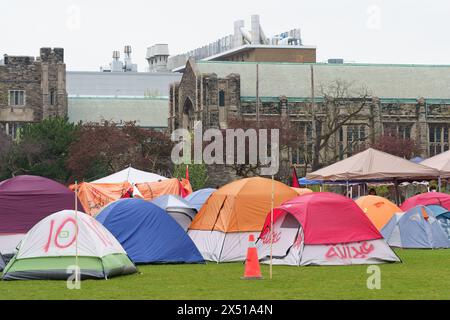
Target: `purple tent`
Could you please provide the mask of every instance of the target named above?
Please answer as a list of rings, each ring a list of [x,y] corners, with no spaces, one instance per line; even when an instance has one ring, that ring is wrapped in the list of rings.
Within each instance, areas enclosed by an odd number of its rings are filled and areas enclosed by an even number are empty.
[[[66,209],[74,209],[75,205],[75,193],[63,185],[49,179],[37,176],[23,175],[0,182],[0,234],[18,234],[27,233],[38,221],[51,214]],[[84,211],[80,202],[78,202],[78,211]]]

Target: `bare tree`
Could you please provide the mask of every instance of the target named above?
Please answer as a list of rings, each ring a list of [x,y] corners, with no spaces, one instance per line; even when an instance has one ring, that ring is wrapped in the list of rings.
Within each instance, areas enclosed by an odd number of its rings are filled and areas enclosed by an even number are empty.
[[[352,124],[370,103],[371,97],[366,87],[355,89],[352,83],[338,79],[326,84],[321,84],[319,87],[323,102],[317,105],[313,111],[311,105],[307,108],[313,122],[315,122],[315,137],[312,142],[312,158],[310,162],[313,170],[317,169],[323,164],[336,161],[340,155],[337,149],[337,137],[340,130],[345,126]],[[358,141],[350,141],[349,145],[344,141],[344,148],[343,152],[345,153],[359,143]]]
[[[299,133],[298,127],[290,125],[288,120],[281,117],[281,114],[273,117],[260,117],[259,123],[252,119],[247,119],[243,116],[236,118],[230,118],[228,122],[228,129],[266,129],[270,135],[271,129],[278,129],[279,137],[279,150],[280,154],[287,152],[299,144],[299,139],[303,139]],[[245,164],[238,164],[235,160],[235,164],[231,165],[232,168],[236,175],[242,177],[246,177],[258,175],[261,168],[261,163],[251,164],[247,160]],[[249,141],[246,141],[245,151],[246,153],[245,158],[249,159],[248,150],[249,152]],[[279,172],[279,179],[283,180],[283,173]],[[235,150],[235,158],[238,152],[242,152],[242,150]],[[270,146],[267,147],[270,151]],[[282,161],[281,156],[279,161]]]

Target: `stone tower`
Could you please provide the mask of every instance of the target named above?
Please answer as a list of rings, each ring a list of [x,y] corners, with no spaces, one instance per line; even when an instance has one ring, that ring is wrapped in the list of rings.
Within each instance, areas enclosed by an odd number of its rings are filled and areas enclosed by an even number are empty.
[[[15,137],[19,128],[25,124],[39,122],[50,117],[67,117],[66,67],[64,61],[64,49],[60,48],[41,48],[40,52],[40,56],[36,58],[28,56],[13,56],[5,55],[0,66],[0,130],[4,130],[7,134]]]

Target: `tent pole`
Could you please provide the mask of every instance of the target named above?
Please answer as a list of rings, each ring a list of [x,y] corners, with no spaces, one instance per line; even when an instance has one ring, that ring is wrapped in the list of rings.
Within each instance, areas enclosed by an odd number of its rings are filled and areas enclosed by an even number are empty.
[[[346,180],[346,197],[349,197],[349,182],[350,181]]]
[[[441,176],[439,176],[438,179],[438,192],[441,192]]]
[[[395,192],[396,204],[399,205],[400,203],[400,198],[399,191],[398,186],[399,188],[398,182],[395,178],[394,182]]]
[[[272,173],[272,183],[271,202],[271,218],[270,237],[270,264],[269,275],[270,281],[272,278],[272,272],[273,264],[272,266],[273,252],[273,222],[274,216],[273,218],[274,210],[274,176]]]
[[[76,224],[75,233],[75,265],[76,266],[75,273],[75,281],[76,287],[78,287],[78,283],[80,280],[80,276],[78,258],[78,237],[79,233],[78,212],[78,184],[76,180],[75,183],[75,216]]]
[[[273,219],[274,199],[274,176],[272,173],[272,183],[271,202],[271,214],[270,241],[270,269],[269,278],[272,279],[272,273],[273,263],[272,265],[273,257]]]

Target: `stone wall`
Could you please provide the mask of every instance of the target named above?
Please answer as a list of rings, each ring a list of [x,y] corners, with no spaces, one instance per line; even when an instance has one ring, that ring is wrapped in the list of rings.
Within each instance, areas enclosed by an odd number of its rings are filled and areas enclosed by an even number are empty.
[[[3,129],[10,124],[22,125],[26,123],[38,122],[50,117],[67,115],[66,71],[64,61],[64,50],[61,48],[41,48],[40,52],[40,56],[36,58],[27,56],[11,56],[5,55],[4,60],[4,65],[0,65],[0,129]],[[25,106],[11,106],[9,100],[9,90],[25,90]],[[52,96],[53,106],[50,102],[50,94]]]

